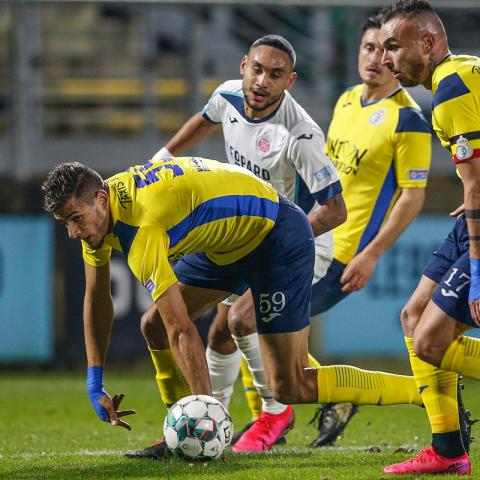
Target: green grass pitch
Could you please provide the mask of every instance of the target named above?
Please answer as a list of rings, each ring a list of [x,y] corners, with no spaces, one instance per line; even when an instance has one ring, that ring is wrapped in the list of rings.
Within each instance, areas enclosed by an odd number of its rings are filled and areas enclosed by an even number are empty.
[[[336,446],[313,450],[305,447],[313,438],[315,430],[308,422],[314,412],[314,406],[298,406],[296,427],[288,436],[288,444],[263,455],[238,455],[228,452],[226,465],[220,461],[192,465],[176,458],[163,461],[139,461],[123,459],[123,452],[145,446],[161,437],[164,411],[161,405],[151,369],[123,372],[123,367],[108,368],[106,375],[106,388],[110,393],[125,392],[124,408],[136,408],[137,414],[128,418],[133,428],[132,432],[110,426],[97,420],[85,394],[83,372],[66,373],[52,372],[0,372],[0,479],[69,479],[110,480],[119,479],[142,480],[146,479],[283,480],[355,480],[386,479],[381,470],[384,465],[410,458],[409,449],[417,449],[429,444],[429,431],[424,409],[412,406],[380,407],[362,407]],[[480,416],[480,383],[465,380],[464,402],[476,418]],[[237,427],[244,426],[249,416],[241,390],[237,387],[230,411]],[[473,478],[480,478],[480,442],[472,444]],[[422,476],[422,480],[432,478],[438,480],[439,476]],[[401,479],[421,478],[406,475]],[[452,476],[442,476],[442,478],[459,478]]]

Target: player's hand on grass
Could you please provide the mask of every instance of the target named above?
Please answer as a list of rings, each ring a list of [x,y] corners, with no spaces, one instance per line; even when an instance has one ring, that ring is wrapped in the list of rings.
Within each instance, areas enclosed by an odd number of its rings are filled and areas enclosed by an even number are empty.
[[[457,217],[465,212],[465,206],[463,203],[451,212],[448,214],[452,217]]]
[[[121,420],[120,417],[137,413],[133,410],[118,411],[120,404],[124,397],[124,394],[116,394],[112,399],[104,389],[103,384],[103,366],[93,366],[87,368],[87,391],[92,405],[97,415],[101,420],[109,422],[115,426],[121,426],[131,431],[131,428],[129,424]]]
[[[340,281],[343,286],[342,289],[343,292],[351,292],[360,290],[365,287],[374,271],[378,258],[372,254],[368,253],[367,251],[363,251],[354,257],[347,265],[341,277]]]
[[[124,392],[120,394],[115,394],[113,398],[112,398],[107,394],[100,398],[99,402],[109,417],[104,421],[108,421],[114,426],[120,426],[127,429],[127,430],[131,431],[131,427],[126,421],[119,419],[125,416],[134,414],[137,412],[131,409],[119,411],[120,405],[125,395]]]

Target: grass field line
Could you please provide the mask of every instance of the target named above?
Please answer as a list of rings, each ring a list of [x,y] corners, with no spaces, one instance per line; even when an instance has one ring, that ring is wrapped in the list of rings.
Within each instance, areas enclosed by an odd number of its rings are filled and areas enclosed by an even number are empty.
[[[20,458],[24,459],[45,458],[76,456],[80,457],[83,456],[87,457],[102,456],[123,456],[126,452],[126,450],[113,449],[111,450],[106,449],[96,450],[81,449],[83,450],[64,452],[19,452],[14,454],[8,455],[9,458]],[[319,453],[323,452],[368,452],[371,448],[375,449],[378,446],[360,445],[351,445],[349,446],[338,446],[324,447],[315,451]],[[275,449],[266,453],[266,455],[285,454],[298,454],[303,450],[296,448],[286,449]],[[397,449],[398,445],[391,445],[383,444],[378,447],[382,450],[389,449]],[[401,448],[410,449],[418,449],[418,445],[405,445]],[[8,456],[0,454],[0,460]]]

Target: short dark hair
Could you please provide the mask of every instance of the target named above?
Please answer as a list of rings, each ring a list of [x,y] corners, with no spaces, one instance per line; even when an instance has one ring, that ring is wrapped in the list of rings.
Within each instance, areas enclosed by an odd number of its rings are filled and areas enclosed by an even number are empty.
[[[381,29],[382,22],[381,19],[378,14],[368,17],[363,26],[361,32],[362,38],[363,36],[367,30],[374,29]]]
[[[57,165],[47,176],[41,187],[44,197],[44,210],[50,213],[57,213],[61,211],[70,198],[75,198],[87,202],[89,202],[94,194],[98,191],[106,188],[105,184],[101,176],[94,170],[78,162],[70,162]]]
[[[420,13],[425,12],[435,12],[428,0],[396,0],[390,5],[386,6],[380,10],[379,14],[383,23],[384,23],[395,17],[408,17],[415,16]]]
[[[279,35],[275,35],[266,35],[258,39],[251,45],[250,49],[252,49],[262,45],[270,46],[270,47],[278,49],[286,53],[289,57],[292,63],[292,68],[296,67],[295,66],[296,60],[296,54],[290,42],[283,37]]]

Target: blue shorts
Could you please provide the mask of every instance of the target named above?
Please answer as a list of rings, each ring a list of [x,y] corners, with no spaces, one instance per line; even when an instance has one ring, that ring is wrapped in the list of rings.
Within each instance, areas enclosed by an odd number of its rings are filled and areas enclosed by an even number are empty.
[[[325,276],[312,286],[311,315],[313,316],[327,311],[347,296],[351,292],[342,292],[341,290],[343,286],[340,282],[340,279],[346,266],[346,265],[334,259],[333,260],[329,267]]]
[[[309,221],[301,209],[280,195],[279,211],[275,225],[262,242],[254,251],[232,264],[218,265],[209,260],[206,255],[199,253],[184,256],[175,266],[174,271],[179,281],[184,284],[205,288],[221,290],[241,295],[250,287],[255,304],[258,333],[283,333],[301,330],[310,324],[310,302],[315,252],[313,234]]]
[[[443,242],[433,254],[422,274],[439,284],[432,295],[433,302],[443,311],[452,318],[467,326],[478,328],[471,316],[468,300],[470,280],[469,236],[465,216],[461,215],[457,220],[452,230]]]

